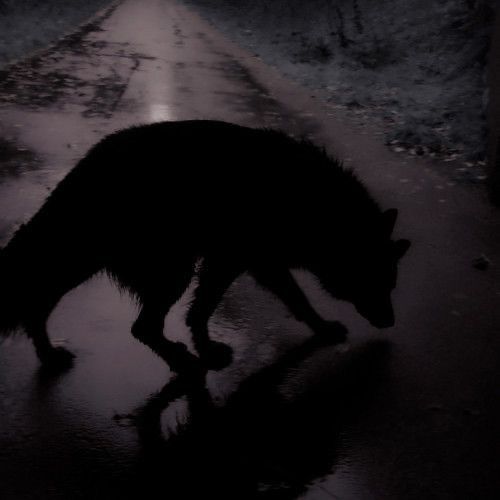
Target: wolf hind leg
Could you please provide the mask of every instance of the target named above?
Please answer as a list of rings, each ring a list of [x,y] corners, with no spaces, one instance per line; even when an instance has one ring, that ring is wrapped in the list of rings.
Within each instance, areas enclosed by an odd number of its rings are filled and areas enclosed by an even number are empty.
[[[47,330],[48,319],[62,297],[71,290],[92,277],[99,269],[98,263],[92,261],[80,269],[76,269],[66,266],[47,276],[36,276],[35,282],[45,282],[43,291],[36,288],[30,290],[27,308],[28,312],[27,317],[23,322],[23,327],[33,343],[38,357],[44,367],[58,371],[71,367],[75,356],[68,350],[61,346],[54,346],[51,342]]]
[[[25,322],[25,326],[26,332],[33,342],[38,357],[43,367],[55,370],[62,370],[72,367],[74,357],[73,353],[61,346],[54,346],[51,342],[46,327],[48,318],[54,307],[47,307],[44,313],[35,314],[29,320]]]

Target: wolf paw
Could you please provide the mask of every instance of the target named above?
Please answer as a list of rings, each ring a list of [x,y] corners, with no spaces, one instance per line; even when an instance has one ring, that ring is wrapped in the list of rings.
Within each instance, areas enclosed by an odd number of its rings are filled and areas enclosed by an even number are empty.
[[[330,344],[337,344],[345,342],[347,338],[348,333],[348,329],[341,322],[337,321],[325,321],[320,327],[315,329],[316,335],[326,342]]]
[[[53,347],[48,351],[41,356],[40,357],[41,362],[44,369],[48,369],[51,371],[62,371],[70,368],[73,366],[73,362],[75,355],[71,352],[63,347]]]
[[[205,367],[209,370],[221,370],[230,365],[233,359],[232,348],[223,343],[211,341],[202,348],[199,349],[201,357]]]

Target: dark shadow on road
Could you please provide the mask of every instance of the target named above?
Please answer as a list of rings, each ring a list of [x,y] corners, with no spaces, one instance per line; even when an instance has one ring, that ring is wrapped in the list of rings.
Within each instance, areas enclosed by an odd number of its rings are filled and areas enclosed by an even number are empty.
[[[387,342],[372,342],[338,355],[336,362],[315,367],[315,382],[291,394],[286,394],[286,380],[324,349],[336,350],[313,338],[285,353],[278,361],[247,379],[222,407],[214,404],[203,380],[177,378],[148,400],[134,418],[143,448],[140,464],[129,490],[130,498],[215,498],[219,499],[282,498],[296,498],[313,480],[331,472],[335,466],[340,433],[346,422],[354,418],[376,398],[376,387],[386,378],[390,348]],[[189,409],[189,416],[186,423],[179,426],[175,434],[167,439],[163,434],[161,421],[163,412],[182,397],[186,399]]]

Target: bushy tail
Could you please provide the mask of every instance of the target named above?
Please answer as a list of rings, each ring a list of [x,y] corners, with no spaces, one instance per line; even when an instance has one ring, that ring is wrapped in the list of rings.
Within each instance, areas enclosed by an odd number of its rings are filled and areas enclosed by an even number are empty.
[[[22,304],[20,304],[18,299],[19,295],[18,291],[19,287],[19,283],[12,279],[14,274],[12,266],[15,264],[10,262],[6,250],[0,249],[0,337],[5,337],[19,330],[21,325],[22,309]]]
[[[31,232],[26,230],[29,224],[23,224],[16,232],[5,248],[0,249],[0,339],[20,330],[23,324],[23,318],[28,314],[29,306],[28,302],[33,290],[33,283],[26,278],[30,275],[30,271],[35,265],[31,250],[36,242],[29,237]]]

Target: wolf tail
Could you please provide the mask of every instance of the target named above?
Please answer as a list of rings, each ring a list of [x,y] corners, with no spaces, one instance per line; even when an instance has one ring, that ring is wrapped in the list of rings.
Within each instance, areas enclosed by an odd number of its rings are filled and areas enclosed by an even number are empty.
[[[29,277],[38,272],[39,268],[43,267],[40,260],[35,258],[32,249],[40,245],[40,235],[44,234],[37,228],[38,224],[31,222],[21,225],[5,247],[0,249],[0,339],[20,331],[26,318],[29,317],[30,303],[42,297],[35,295],[36,282]]]
[[[6,249],[0,249],[0,339],[18,331],[22,323],[22,305],[18,299],[18,295],[19,284],[14,277],[14,268],[17,267],[11,260]]]

